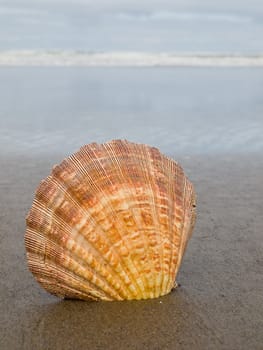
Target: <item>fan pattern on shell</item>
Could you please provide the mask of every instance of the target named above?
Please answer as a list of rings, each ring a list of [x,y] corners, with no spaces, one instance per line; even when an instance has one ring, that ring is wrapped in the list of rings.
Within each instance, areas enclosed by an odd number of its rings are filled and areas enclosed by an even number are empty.
[[[27,217],[27,226],[25,241],[29,267],[39,283],[49,292],[61,297],[89,300],[114,300],[154,298],[169,293],[174,286],[177,273],[195,221],[195,195],[192,185],[186,177],[182,169],[176,162],[161,154],[158,149],[145,145],[118,140],[102,144],[94,143],[84,146],[77,152],[52,169],[52,173],[39,184],[31,210]]]

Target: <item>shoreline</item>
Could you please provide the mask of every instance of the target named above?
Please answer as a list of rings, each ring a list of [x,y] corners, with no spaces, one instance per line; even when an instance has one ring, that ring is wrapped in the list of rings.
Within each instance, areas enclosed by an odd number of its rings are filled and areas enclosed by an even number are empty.
[[[180,67],[200,67],[223,68],[228,67],[232,68],[237,67],[254,67],[258,68],[263,67],[263,53],[253,53],[249,54],[213,52],[198,52],[188,53],[180,52],[176,53],[170,52],[156,52],[130,51],[92,52],[65,50],[0,50],[0,67],[99,67],[118,68],[127,67],[125,68],[166,67],[173,68]]]

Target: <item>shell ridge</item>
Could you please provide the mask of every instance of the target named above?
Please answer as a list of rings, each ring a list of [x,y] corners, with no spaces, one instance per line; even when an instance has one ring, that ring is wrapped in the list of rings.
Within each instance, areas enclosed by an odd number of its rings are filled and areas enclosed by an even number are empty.
[[[72,294],[74,290],[74,294],[79,296],[87,300],[98,300],[98,297],[96,297],[86,291],[80,290],[79,283],[74,287],[73,284],[76,284],[77,276],[68,276],[67,284],[64,280],[63,282],[59,280],[58,274],[54,277],[49,276],[46,271],[46,267],[43,268],[36,272],[33,267],[32,262],[34,258],[31,254],[27,255],[30,262],[29,268],[34,275],[37,282],[41,285],[50,293],[57,296],[64,298],[68,296],[65,292],[65,289],[70,289]],[[55,271],[56,267],[50,264],[50,268],[51,268]],[[65,274],[66,276],[66,272],[62,272]]]
[[[92,300],[97,301],[99,297],[94,297],[93,295],[86,293],[66,284],[64,284],[56,279],[55,277],[47,276],[47,272],[46,274],[45,271],[42,271],[38,273],[34,272],[35,276],[34,276],[37,282],[44,287],[44,289],[53,295],[63,298],[73,298],[77,296],[82,299],[88,300]],[[28,259],[32,260],[33,258],[32,256],[28,255]],[[66,293],[66,297],[65,295],[65,291],[70,291],[70,294]]]
[[[62,247],[62,252],[68,252],[73,260],[79,264],[85,270],[93,271],[95,276],[97,276],[100,281],[103,281],[106,287],[115,291],[113,294],[118,294],[120,298],[123,298],[125,294],[119,294],[123,291],[117,290],[116,285],[112,281],[112,276],[108,274],[108,280],[105,276],[105,270],[103,273],[102,265],[96,268],[96,266],[92,266],[86,261],[81,259],[79,254],[81,249],[76,243],[74,249],[75,250],[70,250],[68,246],[65,243]],[[59,251],[60,246],[53,236],[39,235],[35,229],[30,228],[31,233],[35,233],[34,237],[37,241],[39,243],[43,242],[43,244],[51,246],[53,245],[56,246],[58,251]],[[31,242],[26,242],[28,250],[32,251],[31,247],[30,249]],[[47,254],[45,250],[44,253],[42,252],[38,255],[43,255]],[[89,279],[88,282],[93,283]],[[100,289],[102,287],[98,286]]]
[[[147,169],[147,165],[150,171],[143,172],[144,180],[150,194],[148,197],[149,202],[149,206],[152,220],[159,229],[159,233],[161,230],[158,212],[157,210],[153,187],[153,178],[151,173],[155,171],[152,166],[152,159],[150,153],[149,147],[144,145],[142,147],[142,154],[138,155],[138,160],[142,167]],[[152,256],[152,272],[154,283],[153,289],[154,296],[158,296],[158,289],[159,289],[157,285],[156,274],[161,276],[160,272],[157,273],[155,269],[156,267],[156,260],[155,262]],[[157,229],[154,235],[155,239],[157,238],[157,243],[159,247],[159,264],[158,268],[162,271],[161,258],[160,259],[161,249],[161,240],[158,236]],[[153,239],[148,236],[147,239],[152,244]],[[135,144],[133,148],[137,148]],[[142,155],[145,157],[143,159]],[[152,228],[151,231],[152,234]]]
[[[61,284],[64,284],[73,288],[81,288],[77,290],[84,294],[89,295],[89,291],[87,291],[87,281],[80,278],[81,277],[63,267],[60,266],[50,259],[43,259],[43,262],[38,261],[40,256],[34,252],[28,251],[27,255],[29,259],[29,268],[35,276],[36,280],[40,283],[41,277],[45,275],[48,279],[53,278]],[[54,292],[47,285],[47,290],[54,294]],[[61,275],[59,275],[59,271],[63,271],[63,278],[62,280]],[[65,280],[65,276],[68,276],[67,283]],[[46,261],[50,262],[47,265]],[[36,264],[37,261],[37,266]]]
[[[163,220],[161,217],[161,211],[163,211],[162,198],[163,198],[162,191],[163,188],[160,187],[160,183],[158,183],[157,175],[161,169],[161,174],[164,178],[165,182],[167,182],[167,176],[166,172],[163,167],[163,156],[158,149],[152,147],[148,147],[148,152],[152,160],[152,170],[155,175],[154,178],[155,189],[154,192],[154,199],[158,221],[159,231],[160,232],[159,239],[160,258],[160,262],[162,270],[162,274],[160,278],[159,284],[160,284],[159,288],[161,295],[167,294],[168,290],[166,289],[163,290],[163,286],[165,285],[164,280],[168,278],[165,275],[163,270],[165,265],[164,262],[164,246],[165,238],[164,234],[166,233],[163,227]],[[158,166],[159,168],[161,163],[161,168],[159,171]],[[165,189],[166,193],[167,191],[166,187]]]
[[[171,285],[174,285],[177,273],[176,270],[176,266],[175,266],[172,265],[172,260],[176,258],[175,257],[174,246],[172,246],[170,261],[170,275],[171,277],[169,281],[167,282]],[[176,167],[175,179],[176,183],[176,190],[180,184],[179,178],[180,172],[179,173],[180,167]],[[176,265],[178,264],[178,260],[180,251],[181,243],[181,238],[179,241],[179,247],[177,253],[177,258],[176,256],[177,263]],[[185,188],[184,183],[182,184],[183,188],[183,196],[182,196],[184,199],[184,194]],[[177,227],[176,232],[174,232],[173,239],[174,239],[178,229]],[[178,200],[178,196],[176,193],[175,200]],[[180,232],[182,235],[182,227],[180,227]],[[184,212],[183,215],[182,220],[184,216]],[[181,191],[181,188],[180,189]],[[183,207],[184,209],[184,206]]]
[[[189,195],[189,190],[191,189],[188,189],[189,180],[185,177],[184,176],[183,187],[183,206],[184,210],[183,215],[183,221],[182,219],[183,224],[181,230],[180,240],[179,247],[177,262],[173,272],[173,277],[172,279],[174,283],[182,260],[184,249],[184,244],[185,236],[188,232],[185,230],[185,226],[187,222],[186,219],[186,213],[187,215],[186,206],[186,200],[188,199],[187,195]]]
[[[46,207],[41,207],[41,203],[44,206],[44,203],[38,202],[37,203],[37,207],[35,207],[37,210],[44,211],[45,208],[45,214],[49,214],[50,222],[51,225],[55,226],[54,228],[58,227],[62,227],[62,231],[63,230],[69,234],[70,237],[71,228],[64,219],[64,218],[58,215],[58,213],[53,213],[51,209],[52,208]],[[114,277],[119,281],[118,275],[111,269],[109,265],[109,261],[105,260],[104,256],[100,253],[88,239],[84,236],[83,236],[87,243],[98,255],[101,258],[102,262],[97,264],[99,264],[99,269],[95,270],[97,274],[104,278],[101,274],[101,273],[100,269],[104,266],[110,270],[110,275],[108,276],[109,278]],[[49,231],[45,233],[46,240],[51,239],[53,240],[52,237],[47,233],[51,230],[47,230]],[[130,295],[129,291],[125,290],[127,296]],[[70,252],[66,246],[64,244],[64,249]],[[120,292],[114,287],[116,286],[112,286],[116,291],[118,293]],[[92,267],[87,263],[90,269],[94,269]],[[76,243],[74,244],[79,244],[72,238],[71,239]],[[110,281],[107,280],[107,283],[111,285]],[[31,230],[35,230],[32,228],[31,226]],[[30,223],[29,226],[30,228]]]
[[[41,277],[36,281],[40,284],[47,290],[50,285],[51,287],[49,292],[54,295],[65,299],[82,299],[90,301],[96,301],[100,300],[98,298],[80,291],[72,287],[65,285],[67,284],[63,285],[53,278],[47,278]],[[66,295],[64,298],[65,292],[66,290]]]
[[[130,195],[130,198],[135,198],[134,187],[134,183],[130,177],[125,178],[120,162],[118,159],[118,157],[114,157],[116,163],[112,163],[115,164],[117,164],[120,174],[124,181],[125,182],[130,181],[133,185],[133,186],[128,186],[128,190]],[[105,144],[105,146],[104,146],[110,156],[111,154],[114,156],[116,152],[114,146],[118,148],[120,148],[119,141],[118,143],[116,142],[117,143],[112,144],[114,143]],[[130,204],[129,207],[129,211],[132,213],[133,219],[137,226],[140,227],[140,225],[138,225],[138,220],[135,214],[133,207],[132,208]],[[145,287],[148,286],[149,288],[149,282],[147,277],[145,277],[145,282],[144,280],[145,286]],[[145,242],[144,245],[144,249],[143,247],[144,254],[148,255],[147,254],[145,247]],[[127,146],[124,142],[120,145],[123,147],[127,147]],[[145,235],[146,236],[143,229],[142,231],[144,236],[146,239]],[[141,268],[143,267],[142,265]],[[109,147],[109,151],[108,149]]]
[[[147,169],[147,171],[142,172],[144,179],[144,183],[148,190],[149,194],[147,196],[149,204],[147,208],[150,209],[152,223],[153,222],[158,225],[160,230],[158,213],[156,209],[153,186],[152,184],[151,177],[148,170],[147,166],[152,170],[151,163],[151,158],[149,152],[149,147],[142,145],[140,150],[136,144],[133,144],[133,147],[137,156],[138,161],[142,168]],[[153,253],[151,252],[152,257],[151,258],[152,263],[151,264],[151,272],[153,284],[152,289],[153,296],[157,296],[156,283],[156,275],[160,274],[156,272],[156,262],[154,259]],[[151,228],[147,236],[148,244],[153,245],[154,240],[157,236],[157,232]],[[154,238],[150,238],[154,235]],[[157,268],[161,268],[159,265]],[[156,246],[156,242],[154,245]],[[160,265],[160,258],[159,263]],[[145,226],[144,229],[145,231]]]
[[[179,197],[178,193],[181,193],[182,185],[180,185],[180,180],[183,174],[181,168],[178,163],[174,162],[171,158],[166,157],[167,161],[170,162],[171,166],[174,166],[175,174],[172,178],[173,187],[172,185],[173,193],[173,199],[171,203],[170,212],[172,212],[171,219],[171,246],[169,260],[169,278],[166,284],[166,289],[172,289],[175,283],[174,279],[174,275],[173,266],[176,260],[178,260],[178,253],[180,245],[178,242],[178,236],[180,236],[182,229],[179,225],[178,229],[177,220],[183,217],[178,215],[178,211],[180,208],[178,210],[178,206],[175,202],[181,200],[181,194]],[[174,172],[171,172],[172,175]]]
[[[191,236],[196,217],[196,212],[195,208],[196,206],[195,202],[196,200],[196,196],[194,191],[193,186],[186,176],[187,189],[186,194],[187,192],[187,196],[185,200],[185,204],[185,208],[187,208],[185,217],[186,215],[190,221],[186,220],[184,222],[184,227],[185,232],[184,232],[186,239],[182,242],[184,242],[182,255],[181,259],[182,259],[185,251],[186,244],[188,243],[189,239]],[[188,227],[188,230],[185,229],[186,223]],[[188,204],[190,205],[186,205],[186,204]]]
[[[145,286],[140,283],[139,282],[140,276],[139,279],[133,276],[133,271],[136,271],[136,275],[139,276],[138,269],[134,262],[130,257],[129,260],[129,265],[133,265],[128,267],[128,269],[130,272],[130,278],[132,277],[133,282],[141,292],[144,296],[145,294],[144,287]],[[114,185],[111,180],[107,175],[107,173],[103,165],[100,160],[100,157],[97,157],[96,152],[96,151],[99,152],[99,150],[95,149],[86,148],[84,152],[91,152],[95,156],[96,162],[94,162],[97,169],[98,173],[103,172],[108,179],[111,185]],[[116,226],[121,237],[123,238],[122,230],[118,227],[118,221],[119,217],[112,206],[111,202],[109,202],[109,206],[111,210],[112,214],[112,216],[115,220]],[[99,185],[100,192],[104,194],[105,197],[107,197],[104,190]],[[128,248],[126,244],[125,243],[124,245],[127,250]],[[106,154],[105,153],[105,148],[104,148],[102,153]],[[123,258],[121,254],[119,255],[123,261]],[[122,241],[125,242],[125,240]],[[123,264],[126,265],[128,264]]]
[[[56,250],[57,256],[59,252],[59,257],[58,258],[63,267],[65,272],[73,278],[73,277],[82,284],[82,292],[87,292],[87,291],[93,295],[93,291],[95,286],[95,293],[100,293],[102,296],[103,294],[110,299],[117,299],[114,297],[116,290],[111,294],[109,290],[107,291],[97,284],[91,281],[89,278],[85,277],[85,274],[88,275],[86,267],[82,265],[79,261],[79,257],[73,252],[63,245],[62,249],[59,244],[51,237],[47,237],[39,234],[34,230],[30,228],[30,232],[34,232],[39,244],[41,242],[41,238],[43,244],[48,246],[45,252],[35,252],[29,249],[31,254],[35,254],[38,258],[42,256],[44,258],[42,264],[46,266],[50,266],[49,261],[52,261],[57,270],[61,267],[56,260],[56,258],[52,253],[55,248]],[[82,272],[74,271],[74,275],[69,269],[67,263],[70,263],[67,260],[62,258],[66,256],[64,252],[67,252],[70,258],[69,260],[74,263],[75,266],[80,268]],[[96,275],[96,280],[100,280],[99,279]],[[101,280],[99,281],[106,282],[105,280]],[[75,278],[76,275],[79,278]],[[65,283],[64,279],[62,283]]]
[[[177,182],[177,168],[178,164],[176,164],[173,160],[166,157],[163,158],[166,160],[167,167],[169,168],[168,175],[168,181],[169,205],[168,209],[169,215],[168,213],[169,221],[169,240],[170,244],[169,265],[168,276],[167,281],[164,281],[162,288],[163,292],[165,290],[171,289],[171,284],[172,286],[171,280],[172,270],[171,272],[172,259],[175,252],[174,251],[175,248],[174,243],[174,236],[177,235],[177,228],[175,224],[176,217],[175,216],[175,209],[174,211],[175,205],[175,182]]]
[[[61,181],[57,178],[53,179],[53,181],[55,181],[57,185],[65,194],[65,196],[69,197],[75,204],[83,213],[85,215],[90,219],[94,225],[94,231],[99,232],[102,238],[103,237],[104,238],[106,243],[110,250],[110,245],[111,243],[104,230],[98,222],[97,222],[89,211],[83,208],[79,203],[77,197],[76,199],[72,196],[73,192],[70,191],[69,187],[64,186],[64,184],[60,182]],[[86,242],[96,251],[97,255],[102,261],[101,265],[103,266],[106,261],[107,265],[106,265],[110,272],[112,276],[123,282],[126,282],[120,277],[118,275],[110,265],[110,261],[106,260],[104,256],[100,253],[102,253],[95,244],[91,242],[85,234],[85,229],[83,232],[83,228],[79,229],[76,229],[76,232],[85,239]],[[68,229],[67,231],[70,232],[71,227],[65,222],[64,218],[58,215],[58,213],[55,213],[57,218],[61,218],[63,224],[67,225]],[[126,287],[125,283],[124,283],[125,291],[127,296],[130,296],[131,291]],[[97,230],[98,226],[102,230],[100,231]]]
[[[107,293],[99,291],[96,287],[93,291],[91,287],[92,284],[87,284],[87,280],[82,278],[76,272],[71,271],[66,268],[62,266],[57,265],[52,259],[47,259],[47,263],[38,272],[34,271],[35,277],[37,281],[41,284],[41,277],[46,275],[48,280],[53,279],[46,272],[47,268],[50,268],[55,275],[54,279],[59,283],[60,287],[65,286],[74,290],[79,294],[83,294],[89,299],[96,299],[100,298],[104,300],[112,300],[112,297],[108,297]],[[52,294],[57,295],[57,286],[52,285],[46,285],[46,289]],[[64,292],[61,296],[65,298],[68,296]],[[35,268],[31,265],[30,267],[31,271]],[[32,255],[30,258],[32,263],[33,257],[32,259]]]
[[[179,199],[178,192],[180,193],[179,189],[181,190],[180,182],[181,168],[178,163],[173,163],[173,160],[167,157],[166,156],[167,161],[174,165],[175,172],[173,180],[173,185],[174,183],[173,190],[173,199],[171,205],[170,211],[174,212],[173,213],[172,217],[171,230],[171,246],[169,260],[169,278],[166,283],[166,289],[171,289],[174,285],[174,281],[173,260],[176,260],[178,257],[178,243],[176,246],[175,241],[176,243],[177,239],[179,232],[181,232],[181,228],[176,225],[178,218],[178,216],[176,216],[175,209],[176,205],[175,204]]]
[[[116,250],[112,244],[112,242],[108,236],[106,231],[104,229],[99,223],[96,219],[89,211],[85,210],[80,206],[80,209],[84,211],[84,212],[88,217],[94,224],[94,229],[95,231],[100,233],[105,240],[106,244],[111,246],[112,250],[114,250],[115,254],[119,255]],[[125,280],[130,277],[122,263],[121,265],[123,273],[128,278],[121,276],[119,276],[125,286],[126,290],[126,296],[130,296],[131,293],[133,293],[130,288],[126,287]],[[70,191],[69,187],[64,186],[64,185],[60,180],[60,179],[56,177],[59,186],[64,189],[65,187],[65,194],[71,197],[71,201],[73,198],[71,195],[67,194],[67,191],[71,194],[75,193]],[[102,259],[105,261],[104,257],[101,255],[101,251],[90,242],[86,236],[83,236],[96,250]],[[110,271],[115,275],[116,278],[117,274],[114,270],[114,269]],[[96,226],[100,228],[102,230],[100,231],[96,230]],[[78,203],[78,199],[76,197],[76,203]],[[111,262],[107,260],[107,264]],[[82,231],[80,231],[79,230],[80,236]]]
[[[140,291],[141,289],[136,280],[136,279],[133,278],[133,274],[130,268],[128,266],[126,271],[126,269],[123,265],[122,263],[121,265],[128,277],[132,280],[134,285],[137,286],[137,287]],[[105,197],[105,193],[104,190],[94,184],[100,191],[97,191],[104,194]],[[111,238],[108,236],[106,231],[104,230],[103,230],[107,236],[110,241],[111,241]],[[83,174],[88,177],[89,177],[89,174],[86,172]],[[114,211],[111,205],[110,204],[111,210],[114,214]],[[79,164],[80,163],[78,159],[77,160],[77,164]],[[85,147],[84,151],[86,152],[87,150]],[[120,237],[122,235],[119,230]],[[115,253],[116,252],[116,248],[114,248]],[[127,269],[129,273],[127,275]],[[120,256],[121,256],[121,254],[117,254]],[[115,218],[116,220],[116,216],[115,214]],[[127,246],[126,249],[128,249]],[[137,268],[135,267],[134,267],[135,269]],[[75,156],[77,155],[76,153]],[[76,166],[77,168],[77,165]]]

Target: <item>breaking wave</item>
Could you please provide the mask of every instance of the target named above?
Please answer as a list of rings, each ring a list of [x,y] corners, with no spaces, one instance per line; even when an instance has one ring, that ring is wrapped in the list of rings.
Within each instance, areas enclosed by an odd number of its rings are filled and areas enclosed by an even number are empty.
[[[194,53],[163,53],[137,52],[98,52],[76,51],[61,51],[57,50],[53,51],[37,50],[8,50],[0,52],[0,66],[71,66],[102,67],[152,67],[156,66],[165,67],[222,67],[263,67],[263,54],[251,55],[203,53],[198,54]]]

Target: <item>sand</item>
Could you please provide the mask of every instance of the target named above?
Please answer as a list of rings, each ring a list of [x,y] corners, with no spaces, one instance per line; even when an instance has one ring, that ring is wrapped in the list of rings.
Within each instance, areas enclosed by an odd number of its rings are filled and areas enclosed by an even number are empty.
[[[152,300],[125,302],[97,302],[63,301],[46,293],[36,282],[27,268],[23,238],[25,229],[25,216],[32,202],[33,193],[39,181],[48,174],[52,165],[62,159],[60,155],[29,157],[8,154],[4,156],[4,151],[0,158],[0,321],[0,349],[191,349],[262,349],[263,339],[263,280],[262,276],[263,258],[263,242],[262,238],[263,220],[263,162],[262,155],[236,155],[178,157],[196,187],[198,198],[198,220],[177,280],[182,286],[165,297]]]

